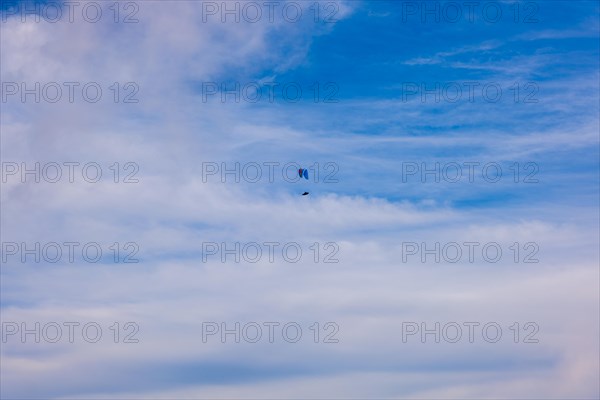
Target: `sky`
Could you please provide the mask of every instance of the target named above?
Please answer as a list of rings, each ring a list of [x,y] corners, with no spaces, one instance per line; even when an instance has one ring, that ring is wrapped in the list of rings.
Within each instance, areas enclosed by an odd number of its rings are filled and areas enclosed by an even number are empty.
[[[600,135],[600,4],[596,1],[502,1],[496,2],[344,1],[212,2],[190,1],[0,1],[0,155],[2,164],[0,222],[0,397],[4,399],[293,399],[308,398],[331,399],[597,399],[600,395]],[[308,169],[308,180],[298,175],[299,168]]]

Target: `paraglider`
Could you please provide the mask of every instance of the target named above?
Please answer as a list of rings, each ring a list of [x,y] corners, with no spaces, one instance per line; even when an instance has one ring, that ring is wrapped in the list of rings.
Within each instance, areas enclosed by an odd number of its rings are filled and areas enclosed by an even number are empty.
[[[308,170],[306,169],[301,168],[297,171],[301,179],[303,176],[306,180],[310,179],[308,177]],[[309,194],[310,193],[305,191],[302,195],[303,196],[305,196]]]

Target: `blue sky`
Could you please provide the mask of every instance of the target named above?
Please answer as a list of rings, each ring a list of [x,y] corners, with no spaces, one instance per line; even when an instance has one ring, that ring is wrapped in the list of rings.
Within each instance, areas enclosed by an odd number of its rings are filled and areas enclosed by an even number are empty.
[[[2,1],[0,36],[2,98],[0,115],[2,174],[0,306],[4,342],[0,343],[1,398],[409,398],[556,398],[599,398],[599,311],[600,91],[599,3],[594,1],[482,2],[469,22],[465,2],[321,1],[319,21],[314,22],[314,2],[280,3],[271,22],[265,8],[258,22],[220,20],[220,14],[206,15],[207,2],[170,1],[122,3],[117,24],[109,2],[98,2],[104,14],[92,24],[76,9],[74,21],[36,22],[32,14],[21,22],[19,11],[26,6],[45,10],[65,3]],[[214,336],[202,342],[203,323],[248,324],[297,322],[304,332],[298,344],[282,340],[237,343]],[[401,337],[406,324],[496,323],[504,332],[498,343],[463,338],[456,343]],[[105,334],[97,344],[81,340],[37,343],[7,334],[10,324],[43,325],[53,322],[99,323]],[[96,264],[77,256],[75,261],[39,262],[13,254],[11,244],[60,243],[97,243],[104,252]],[[290,262],[281,253],[252,262],[224,262],[204,244],[295,243],[304,251],[300,262]],[[74,183],[66,180],[67,168],[58,183],[23,181],[9,169],[24,164],[31,169],[35,163],[98,163],[103,173],[99,183],[85,182],[77,168]],[[441,261],[405,254],[410,245],[423,244],[428,249],[467,242],[498,245],[504,254],[499,262],[488,262],[477,249],[475,260]],[[36,84],[79,82],[74,101],[38,102],[10,90]],[[203,175],[207,165],[261,165],[263,178],[256,183]],[[222,101],[218,88],[237,85],[261,88],[261,101],[235,101],[231,93]],[[463,13],[458,22],[422,20],[421,7],[455,7]],[[137,343],[114,343],[110,326],[137,323]],[[282,167],[291,164],[310,169],[310,180],[289,181],[282,177]],[[94,104],[83,99],[80,88],[91,81],[103,89],[103,98]],[[419,173],[437,166],[449,174],[462,167],[458,182]],[[295,23],[282,17],[281,8],[302,6],[302,17]],[[338,343],[323,343],[326,322],[336,323]],[[503,10],[498,22],[489,22],[481,13],[485,5]],[[296,102],[282,97],[281,87],[301,87],[302,94]],[[528,322],[536,323],[538,343],[523,343]],[[503,90],[496,102],[482,96],[482,87]],[[422,86],[448,89],[421,100]],[[138,183],[122,183],[134,162]],[[268,182],[266,163],[277,163],[274,182]],[[455,101],[441,95],[459,87],[463,94]],[[321,341],[314,344],[311,327],[318,321]],[[268,98],[268,82],[278,82],[273,102]],[[134,243],[136,263],[122,263]],[[334,247],[338,263],[321,262]],[[135,84],[135,103],[122,102]],[[323,16],[335,10],[335,22],[323,23]],[[511,328],[518,321],[520,337],[515,342]],[[122,22],[134,10],[138,23]],[[314,263],[314,243],[318,243],[320,262]],[[113,101],[115,81],[119,87],[119,102]],[[113,257],[113,243],[120,249],[117,264]],[[324,181],[332,171],[337,183]],[[468,162],[475,170],[469,182]],[[493,182],[497,166],[503,175]],[[120,174],[113,182],[115,161]],[[514,242],[520,250],[514,263]],[[523,263],[528,255],[539,262]],[[487,164],[491,175],[481,176]],[[207,84],[218,90],[207,94]],[[475,88],[470,102],[468,86]]]

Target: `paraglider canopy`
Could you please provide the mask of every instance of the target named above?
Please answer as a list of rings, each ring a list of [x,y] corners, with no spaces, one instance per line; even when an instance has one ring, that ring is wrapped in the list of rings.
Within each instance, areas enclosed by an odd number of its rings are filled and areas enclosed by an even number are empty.
[[[308,171],[309,170],[300,168],[298,171],[299,175],[302,179],[303,176],[306,180],[310,179],[308,177]]]
[[[305,196],[309,194],[309,192],[305,192],[301,195],[304,196]]]

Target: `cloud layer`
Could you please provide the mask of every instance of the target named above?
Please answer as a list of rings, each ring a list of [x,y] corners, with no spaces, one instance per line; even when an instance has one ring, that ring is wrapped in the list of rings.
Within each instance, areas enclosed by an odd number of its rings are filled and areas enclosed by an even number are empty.
[[[12,82],[30,89],[57,81],[64,95],[56,104],[18,93],[0,103],[2,173],[1,374],[3,398],[595,398],[599,395],[598,190],[598,24],[586,17],[598,7],[576,8],[562,22],[563,3],[539,5],[539,24],[517,24],[509,17],[497,25],[483,21],[427,24],[389,3],[323,2],[317,19],[311,4],[302,2],[302,18],[293,23],[277,9],[272,20],[222,22],[204,2],[137,2],[136,23],[121,23],[132,9],[120,4],[119,24],[105,3],[101,20],[91,24],[77,14],[74,22],[22,21],[12,8],[4,6],[0,40],[3,97]],[[456,102],[403,92],[407,85],[473,81],[503,87],[501,101],[462,98]],[[254,82],[294,84],[303,89],[299,102],[281,96],[254,103],[219,93],[203,98],[207,82],[225,83],[225,89]],[[515,101],[515,82],[537,84],[536,102]],[[259,244],[263,255],[252,263],[253,247],[235,263],[235,255],[223,253],[237,245]],[[311,179],[292,182],[284,167],[290,162],[310,168]],[[231,169],[240,164],[240,183],[233,174],[206,176],[207,162]],[[249,162],[264,166],[262,180],[253,184],[241,171]],[[92,81],[102,88],[102,98],[94,103],[85,100],[81,88]],[[52,184],[42,170],[51,163],[61,165],[62,179]],[[503,175],[493,182],[481,170],[488,162],[500,166]],[[91,321],[103,329],[96,344],[81,329]],[[104,254],[91,263],[81,248],[94,242]],[[460,182],[453,182],[441,171],[456,164],[463,166]],[[297,342],[281,332],[291,322],[302,328]],[[95,163],[103,173],[98,182],[87,182],[97,168],[82,172],[87,163]],[[57,243],[64,255],[55,263],[45,261],[55,249],[47,243]],[[298,260],[282,250],[288,243],[302,249]],[[40,162],[40,183],[32,174],[20,175],[24,166],[31,170]],[[53,321],[63,328],[61,339],[51,343]],[[32,332],[21,338],[22,328],[32,329],[40,322],[40,344]],[[69,102],[65,82],[76,82],[74,102]],[[256,323],[263,334],[255,343],[247,339]],[[234,329],[240,323],[239,344],[233,332],[221,338],[221,328]],[[33,249],[40,242],[40,262],[22,249]],[[273,182],[268,181],[266,163],[276,163]],[[69,242],[78,242],[72,263],[67,256]],[[77,322],[72,343],[68,340],[68,322]],[[477,163],[472,182],[464,163]],[[207,323],[220,327],[218,333],[206,336]],[[481,33],[479,37],[463,34],[469,26]],[[456,324],[463,330],[459,340],[452,340]],[[277,242],[271,261],[266,243]],[[73,182],[69,182],[67,163],[73,163]],[[337,22],[323,22],[333,12]],[[315,102],[315,80],[321,90]],[[523,179],[533,172],[535,183]],[[337,102],[321,101],[330,94]],[[420,330],[407,336],[409,326]]]

